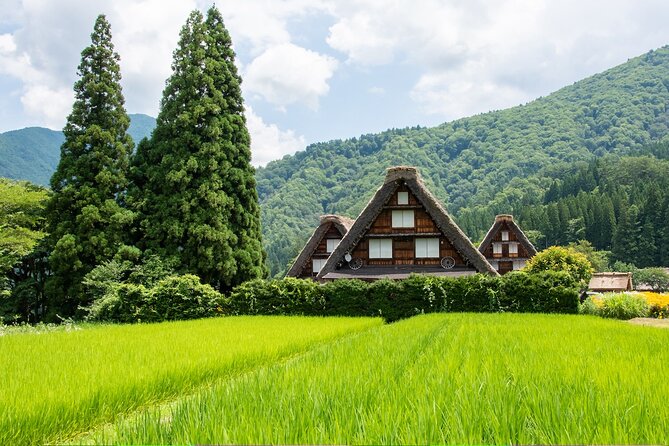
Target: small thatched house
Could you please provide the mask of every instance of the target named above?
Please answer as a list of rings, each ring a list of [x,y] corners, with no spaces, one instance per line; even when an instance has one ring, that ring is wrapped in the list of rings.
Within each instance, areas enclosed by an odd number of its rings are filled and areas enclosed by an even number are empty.
[[[632,291],[632,274],[628,272],[603,272],[593,274],[588,286],[589,291],[602,293],[605,292],[621,292]]]
[[[349,218],[336,215],[324,215],[320,217],[320,224],[309,239],[304,247],[287,273],[286,277],[309,278],[315,278],[318,273],[330,255],[332,253],[353,224],[353,220]]]
[[[497,215],[493,224],[484,239],[479,246],[479,250],[493,267],[501,274],[516,270],[522,269],[528,260],[538,253],[535,248],[520,228],[515,222],[512,215],[502,214],[504,215]]]
[[[372,280],[384,278],[397,279],[405,278],[414,273],[443,276],[458,276],[479,273],[498,274],[450,217],[444,208],[428,190],[414,167],[394,167],[388,169],[385,181],[361,213],[327,261],[318,275],[319,280],[332,280],[342,278],[357,278],[365,280]]]

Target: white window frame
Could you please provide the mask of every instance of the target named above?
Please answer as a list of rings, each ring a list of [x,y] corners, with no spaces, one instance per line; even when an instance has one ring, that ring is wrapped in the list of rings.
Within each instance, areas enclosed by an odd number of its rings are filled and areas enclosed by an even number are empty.
[[[502,241],[509,241],[509,231],[501,231],[501,237]]]
[[[493,254],[502,254],[502,244],[497,242],[493,242],[495,243],[492,243],[493,250]]]
[[[440,242],[439,238],[415,238],[415,258],[439,258],[440,246]]]
[[[509,243],[509,254],[518,254],[518,243]]]
[[[312,258],[312,273],[319,273],[327,261],[329,259],[320,259]]]
[[[392,210],[392,228],[413,228],[415,225],[414,209],[408,210]]]
[[[327,239],[326,240],[326,252],[329,253],[335,252],[334,251],[341,241],[341,239],[331,238]]]
[[[400,191],[398,192],[397,193],[397,204],[400,205],[408,205],[409,203],[409,196],[408,192],[404,191]]]
[[[369,259],[386,259],[393,258],[393,248],[392,239],[369,239]]]

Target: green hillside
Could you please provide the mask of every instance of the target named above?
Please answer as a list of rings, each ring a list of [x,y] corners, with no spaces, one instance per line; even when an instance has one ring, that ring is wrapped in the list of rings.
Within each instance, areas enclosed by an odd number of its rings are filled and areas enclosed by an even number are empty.
[[[609,153],[625,154],[665,137],[669,132],[669,47],[664,47],[524,105],[462,119],[432,128],[410,128],[311,145],[304,151],[269,164],[258,170],[258,186],[263,214],[263,231],[272,274],[281,273],[317,224],[319,213],[338,213],[355,217],[380,184],[387,166],[402,164],[418,166],[429,188],[444,202],[455,217],[469,216],[466,230],[472,238],[477,238],[490,222],[489,216],[497,212],[515,212],[524,206],[541,203],[545,191],[557,178],[573,170],[574,163]]]
[[[60,155],[60,147],[64,140],[62,132],[38,127],[32,127],[0,134],[0,177],[25,180],[38,184],[48,186],[50,178],[57,166]],[[130,114],[131,124],[128,132],[135,142],[149,136],[155,125],[155,119],[149,116],[140,114]]]

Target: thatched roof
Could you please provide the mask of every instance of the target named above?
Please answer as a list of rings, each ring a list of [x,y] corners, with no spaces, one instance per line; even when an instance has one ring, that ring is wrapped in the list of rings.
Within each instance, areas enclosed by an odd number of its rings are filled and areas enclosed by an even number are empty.
[[[529,257],[533,257],[537,253],[536,249],[520,228],[515,222],[512,215],[508,214],[501,214],[496,216],[493,224],[480,244],[478,249],[482,254],[490,245],[495,235],[505,222],[509,230],[514,232],[518,240],[528,253]]]
[[[632,274],[628,272],[605,272],[601,273],[594,273],[589,283],[588,288],[593,291],[607,292],[608,291],[632,291]]]
[[[495,275],[499,275],[455,223],[444,208],[425,186],[415,167],[399,166],[387,169],[387,174],[384,182],[355,221],[353,225],[337,247],[319,273],[318,278],[323,278],[326,274],[336,272],[338,266],[343,264],[345,255],[353,250],[368,231],[400,184],[405,184],[411,191],[453,246],[462,256],[468,262],[479,272]]]
[[[287,277],[298,277],[302,272],[304,268],[315,251],[332,224],[338,231],[342,237],[346,234],[353,224],[353,220],[347,217],[331,214],[321,216],[319,225],[309,239],[291,267],[286,274]]]

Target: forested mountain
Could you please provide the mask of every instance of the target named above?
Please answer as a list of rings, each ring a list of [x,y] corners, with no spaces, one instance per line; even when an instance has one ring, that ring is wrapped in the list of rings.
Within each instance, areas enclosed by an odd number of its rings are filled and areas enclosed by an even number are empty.
[[[335,212],[355,218],[380,184],[388,166],[406,164],[418,166],[428,186],[443,202],[473,240],[480,238],[491,223],[493,215],[501,212],[518,213],[527,206],[543,204],[545,193],[557,179],[574,172],[579,161],[586,162],[609,153],[624,155],[665,137],[669,132],[669,47],[664,47],[524,105],[462,119],[431,128],[410,128],[311,145],[304,151],[271,163],[257,171],[258,187],[263,213],[264,240],[272,273],[281,273],[316,226],[319,214]]]
[[[0,133],[0,177],[25,180],[41,185],[48,186],[50,178],[57,166],[60,156],[60,147],[65,139],[62,132],[39,127],[31,127],[18,130]],[[155,126],[155,118],[141,114],[130,114],[131,124],[128,132],[137,144],[143,137],[148,137]]]
[[[544,197],[544,204],[523,207],[518,216],[522,227],[532,233],[539,248],[556,244],[562,245],[588,239],[597,250],[612,251],[612,261],[621,261],[641,267],[669,265],[669,167],[669,143],[648,146],[633,156],[607,155],[580,166],[575,173],[553,181]]]

